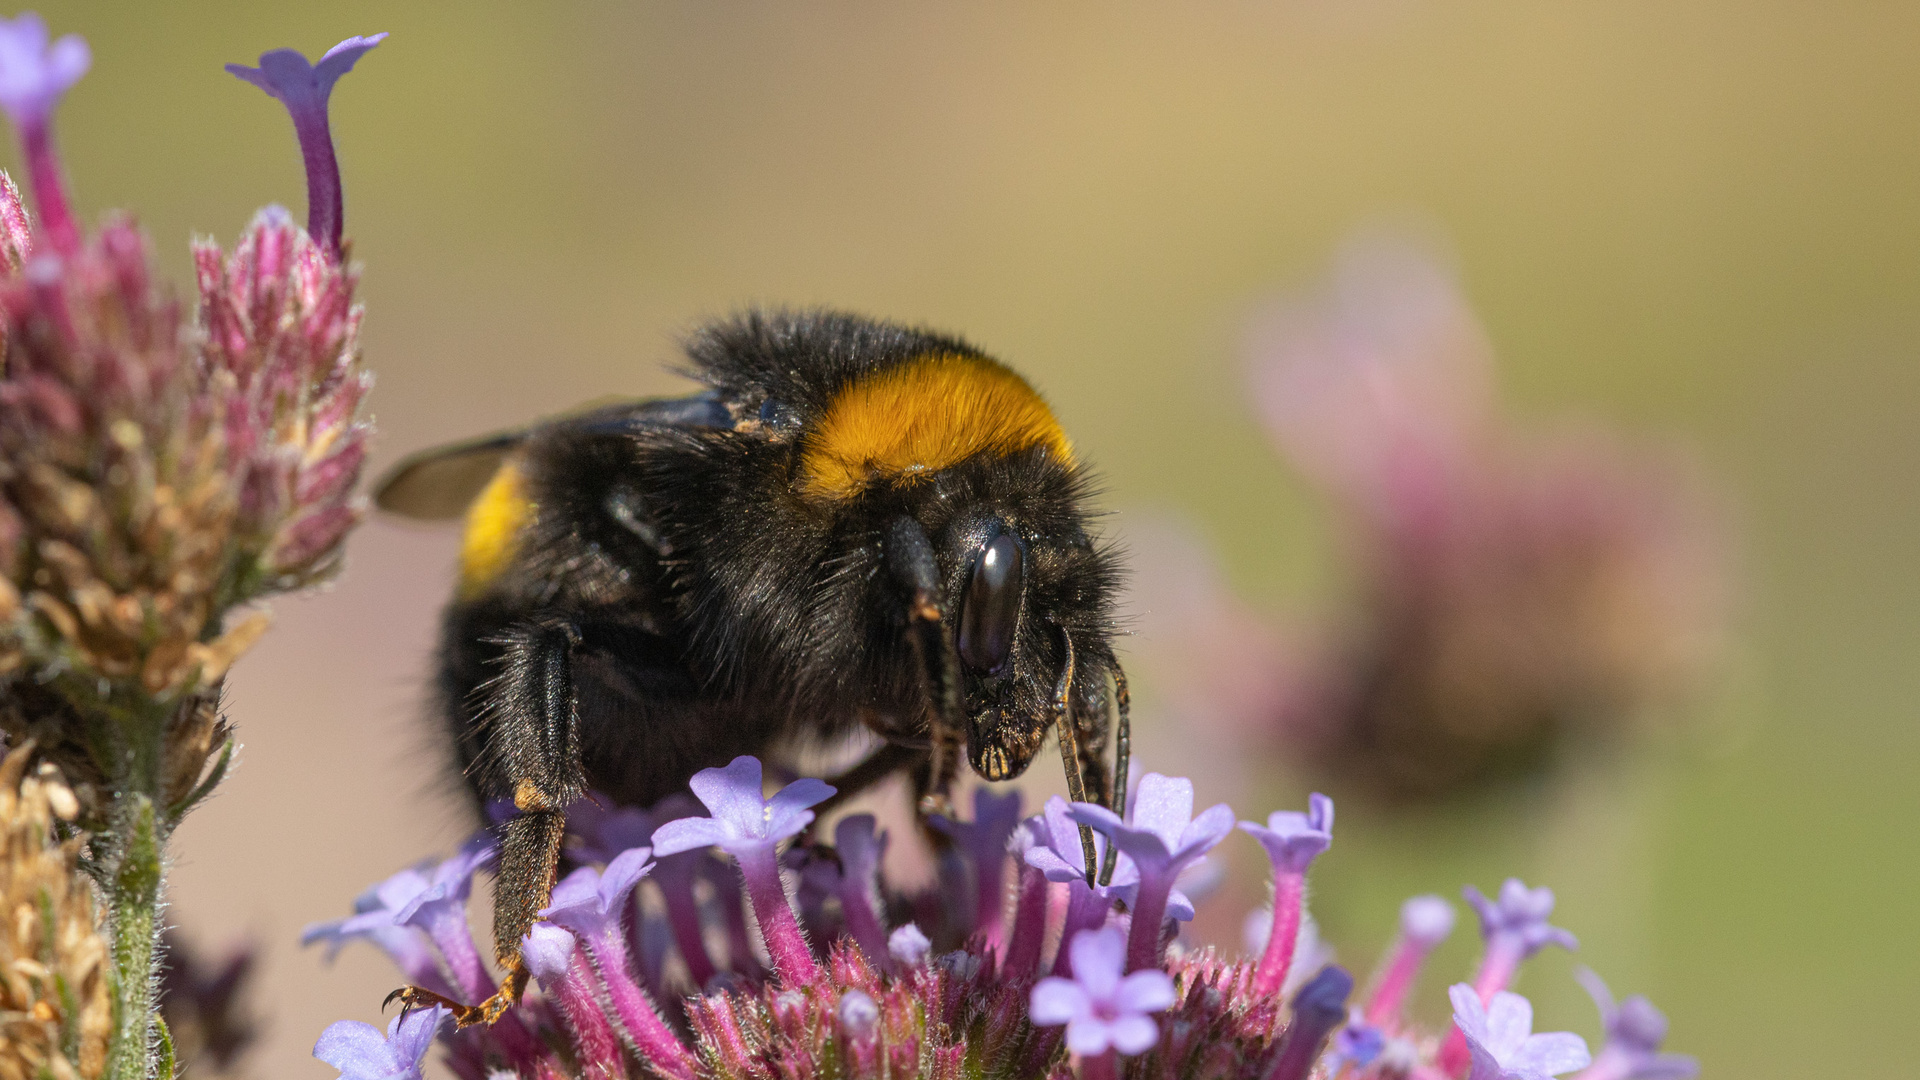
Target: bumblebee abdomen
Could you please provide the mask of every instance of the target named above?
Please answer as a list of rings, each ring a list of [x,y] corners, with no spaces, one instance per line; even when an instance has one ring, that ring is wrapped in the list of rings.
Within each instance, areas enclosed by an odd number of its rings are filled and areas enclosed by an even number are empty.
[[[514,561],[524,534],[535,517],[536,505],[529,492],[526,476],[518,460],[510,459],[502,465],[468,510],[460,555],[460,598],[470,600],[483,593]]]

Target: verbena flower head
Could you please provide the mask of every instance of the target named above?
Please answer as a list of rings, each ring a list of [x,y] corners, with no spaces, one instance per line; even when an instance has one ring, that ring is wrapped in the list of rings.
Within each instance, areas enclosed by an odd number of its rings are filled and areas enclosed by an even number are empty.
[[[1497,398],[1492,346],[1448,267],[1420,246],[1396,238],[1362,237],[1340,252],[1325,287],[1278,303],[1250,326],[1247,349],[1252,398],[1282,456],[1325,491],[1354,527],[1356,616],[1261,666],[1295,668],[1292,687],[1268,713],[1264,729],[1276,744],[1356,786],[1397,801],[1435,798],[1548,767],[1569,738],[1634,727],[1673,712],[1649,707],[1685,699],[1713,659],[1723,614],[1720,529],[1688,464],[1633,447],[1583,423],[1541,432],[1502,413]],[[1219,599],[1222,616],[1245,620]]]
[[[1072,978],[1047,977],[1034,986],[1031,997],[1030,1021],[1041,1027],[1065,1025],[1065,1044],[1072,1053],[1087,1056],[1102,1054],[1113,1048],[1123,1055],[1138,1055],[1158,1041],[1158,1029],[1151,1016],[1172,1006],[1177,998],[1171,978],[1163,970],[1140,970],[1124,976],[1125,938],[1117,929],[1082,930],[1069,944]]]
[[[189,335],[180,303],[154,275],[144,235],[123,215],[84,235],[71,212],[50,135],[52,105],[84,68],[84,46],[69,38],[49,46],[37,17],[0,24],[0,84],[25,147],[37,210],[33,229],[12,182],[0,181],[0,654],[0,726],[14,739],[30,738],[75,781],[89,824],[102,825],[96,792],[137,790],[152,801],[163,833],[219,780],[230,743],[217,706],[217,691],[229,667],[266,629],[264,611],[229,614],[269,593],[312,585],[338,568],[343,537],[363,513],[354,495],[369,429],[355,415],[370,381],[360,365],[355,275],[272,208],[257,215],[230,256],[208,241],[194,245],[200,333]]]
[[[1448,994],[1455,1010],[1455,1021],[1472,1051],[1470,1080],[1545,1080],[1588,1066],[1592,1061],[1584,1040],[1568,1032],[1532,1034],[1532,1004],[1519,995],[1503,991],[1494,994],[1491,1001],[1483,1007],[1479,994],[1468,984],[1456,984]]]
[[[1636,995],[1616,1003],[1605,982],[1591,970],[1583,967],[1575,970],[1575,976],[1588,991],[1601,1015],[1605,1034],[1604,1044],[1590,1069],[1579,1080],[1691,1080],[1699,1074],[1699,1063],[1689,1056],[1660,1053],[1668,1028],[1666,1017],[1644,996]]]
[[[1409,904],[1380,989],[1363,1006],[1349,1001],[1354,979],[1315,950],[1302,950],[1283,982],[1269,988],[1270,964],[1203,949],[1160,950],[1175,928],[1168,903],[1153,915],[1147,890],[1168,888],[1171,868],[1231,834],[1234,815],[1222,805],[1195,817],[1191,783],[1148,775],[1126,818],[1087,814],[1153,862],[1128,893],[1088,887],[1071,806],[1060,801],[1009,831],[1010,805],[1002,798],[978,803],[988,820],[954,823],[953,836],[996,835],[1021,854],[1021,872],[992,906],[1006,911],[999,935],[973,899],[953,894],[952,878],[926,892],[904,893],[877,874],[881,835],[868,815],[846,818],[833,831],[838,850],[802,836],[827,785],[801,780],[767,798],[758,761],[746,757],[698,776],[692,787],[713,816],[688,818],[679,800],[635,814],[611,806],[582,811],[570,853],[579,860],[520,947],[536,987],[495,1025],[441,1033],[449,1067],[462,1080],[582,1080],[658,1073],[681,1080],[820,1075],[862,1080],[907,1076],[993,1080],[1255,1077],[1300,1080],[1329,1075],[1335,1061],[1345,1080],[1466,1079],[1475,1051],[1464,1033],[1457,1072],[1440,1061],[1441,1030],[1405,1013],[1406,989],[1451,920],[1451,908],[1430,897]],[[1500,997],[1465,1023],[1508,1080],[1548,1058],[1555,1037],[1513,1035],[1512,1006]],[[436,877],[436,864],[405,872],[353,918],[393,930],[394,914]],[[780,874],[777,848],[790,841],[802,846],[800,865],[818,872],[806,937]],[[659,823],[647,843],[612,851],[615,831],[634,837],[642,820]],[[491,992],[490,975],[448,991],[467,1002]],[[1326,831],[1331,809],[1311,802],[1305,826]],[[317,935],[338,941],[349,918]],[[451,884],[472,856],[441,875]]]

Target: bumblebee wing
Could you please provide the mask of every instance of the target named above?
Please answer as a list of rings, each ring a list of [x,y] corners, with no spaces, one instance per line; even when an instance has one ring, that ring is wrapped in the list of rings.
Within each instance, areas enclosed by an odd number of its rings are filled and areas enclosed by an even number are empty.
[[[589,434],[614,435],[680,427],[730,427],[731,415],[715,394],[709,392],[684,398],[628,400],[589,406],[582,411],[542,421],[527,427],[418,452],[401,460],[376,483],[373,499],[380,510],[415,520],[440,521],[459,517],[486,486],[509,455],[535,433],[559,426],[575,427]]]

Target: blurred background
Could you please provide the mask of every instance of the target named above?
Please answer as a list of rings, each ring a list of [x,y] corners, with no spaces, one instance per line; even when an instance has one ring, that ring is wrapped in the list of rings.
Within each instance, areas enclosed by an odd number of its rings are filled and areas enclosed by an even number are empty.
[[[283,45],[315,55],[349,33],[393,33],[335,93],[333,115],[366,300],[380,466],[407,452],[608,395],[677,391],[674,342],[701,319],[751,302],[822,303],[958,330],[1031,376],[1103,476],[1112,529],[1136,550],[1142,757],[1250,816],[1302,804],[1310,783],[1341,800],[1337,844],[1315,869],[1314,915],[1344,960],[1364,970],[1406,895],[1518,877],[1559,890],[1559,917],[1617,993],[1647,993],[1673,1020],[1670,1049],[1700,1055],[1710,1077],[1910,1076],[1909,1026],[1920,1001],[1914,831],[1920,823],[1920,497],[1913,415],[1920,388],[1920,9],[1892,4],[1307,0],[1179,5],[995,4],[154,5],[92,2],[42,5],[54,33],[84,33],[96,60],[60,115],[60,134],[81,209],[135,208],[183,286],[190,234],[233,238],[260,203],[304,207],[298,158],[281,109],[219,68]],[[1532,461],[1541,439],[1589,431],[1683,479],[1696,577],[1654,579],[1697,598],[1624,624],[1635,642],[1685,624],[1685,688],[1630,701],[1629,735],[1572,742],[1493,787],[1408,803],[1296,751],[1278,713],[1298,705],[1317,663],[1376,632],[1385,573],[1353,495],[1273,409],[1302,319],[1368,317],[1369,266],[1413,266],[1410,289],[1378,299],[1480,364],[1509,457]],[[205,950],[251,935],[265,948],[256,1001],[267,1028],[251,1074],[323,1078],[311,1040],[332,1019],[370,1019],[397,976],[373,950],[348,949],[331,968],[296,945],[302,924],[343,914],[359,889],[465,834],[421,710],[436,610],[450,588],[455,535],[374,521],[358,533],[337,587],[278,606],[278,627],[236,671],[229,702],[246,747],[237,774],[176,840],[172,917]],[[1599,1028],[1562,955],[1547,954],[1521,980],[1548,1030]],[[1206,683],[1245,689],[1227,702],[1196,697],[1181,642],[1227,625],[1241,663]],[[1248,876],[1200,935],[1235,945],[1238,913],[1260,900]],[[1476,954],[1464,929],[1440,956],[1426,1011]],[[1233,842],[1236,870],[1253,870],[1254,845]]]

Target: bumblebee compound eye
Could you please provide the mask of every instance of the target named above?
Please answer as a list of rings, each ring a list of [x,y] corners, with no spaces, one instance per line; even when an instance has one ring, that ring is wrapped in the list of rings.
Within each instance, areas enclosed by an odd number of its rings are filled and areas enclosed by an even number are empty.
[[[962,603],[957,645],[960,657],[969,669],[982,674],[994,673],[1005,665],[1014,640],[1022,587],[1023,553],[1014,536],[1002,533],[985,546],[975,563]]]

